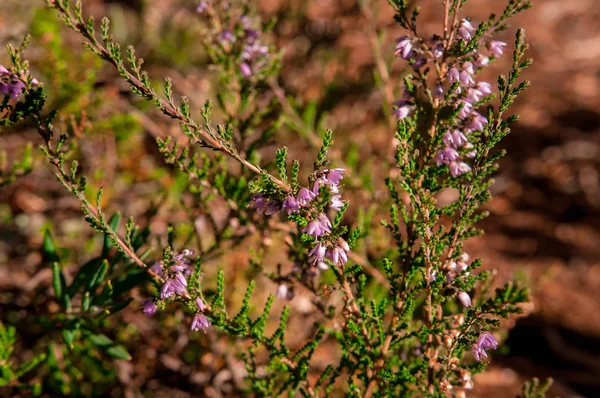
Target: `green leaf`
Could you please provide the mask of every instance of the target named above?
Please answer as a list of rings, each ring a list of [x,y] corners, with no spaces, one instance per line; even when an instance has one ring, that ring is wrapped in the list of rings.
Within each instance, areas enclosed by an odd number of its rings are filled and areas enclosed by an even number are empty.
[[[114,314],[122,310],[128,306],[133,300],[133,298],[129,298],[124,301],[116,304],[110,308],[108,309],[109,313],[110,314]]]
[[[71,298],[76,294],[78,290],[82,287],[85,282],[90,280],[102,261],[103,258],[97,257],[90,260],[81,267],[70,286],[68,288],[68,294]]]
[[[116,232],[118,229],[119,224],[121,219],[121,214],[118,212],[111,217],[108,224],[111,229]],[[112,241],[107,234],[105,234],[104,239],[104,243],[102,251],[102,257],[106,258],[108,254],[110,249],[114,246],[113,245]]]
[[[90,342],[103,350],[110,356],[114,358],[119,359],[131,360],[131,356],[127,351],[124,346],[115,344],[116,343],[106,336],[101,334],[88,334],[87,337]]]
[[[138,268],[136,270],[129,272],[125,275],[118,278],[112,281],[113,291],[112,297],[116,298],[132,289],[134,287],[141,283],[150,279],[146,271]]]
[[[76,334],[76,330],[70,329],[63,329],[62,331],[62,335],[65,342],[69,348],[73,348],[73,343],[75,339]]]
[[[60,262],[60,259],[57,253],[56,245],[51,236],[49,229],[46,229],[44,233],[43,246],[43,251],[46,257],[46,260],[50,262]]]
[[[110,347],[106,350],[107,354],[114,358],[119,359],[127,360],[131,360],[131,356],[127,351],[125,347],[121,345],[116,345]]]
[[[83,311],[87,311],[89,310],[91,301],[91,297],[89,292],[86,292],[82,301],[82,309]]]
[[[100,284],[104,278],[108,269],[108,260],[102,260],[101,264],[96,269],[91,278],[89,279],[85,290],[89,292],[93,293]]]
[[[63,296],[64,278],[62,274],[61,265],[57,262],[53,262],[51,268],[52,266],[53,287],[57,298],[62,298]]]

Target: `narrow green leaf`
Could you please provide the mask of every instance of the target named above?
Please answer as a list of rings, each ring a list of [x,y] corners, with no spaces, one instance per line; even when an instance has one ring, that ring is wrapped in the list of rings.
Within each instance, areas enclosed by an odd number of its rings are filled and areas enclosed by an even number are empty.
[[[51,236],[49,229],[46,229],[44,233],[43,246],[43,251],[46,257],[46,260],[50,262],[61,262],[57,252],[56,246]]]
[[[57,262],[53,262],[52,265],[53,289],[54,287],[55,294],[57,298],[62,298],[63,292],[63,284],[61,280],[61,267],[59,263]]]
[[[119,224],[121,219],[121,215],[118,211],[109,219],[109,223],[108,224],[111,229],[112,230],[116,232],[118,229]],[[113,244],[111,240],[108,235],[105,235],[104,239],[104,243],[102,251],[102,257],[106,257],[108,255],[109,251],[113,246]]]

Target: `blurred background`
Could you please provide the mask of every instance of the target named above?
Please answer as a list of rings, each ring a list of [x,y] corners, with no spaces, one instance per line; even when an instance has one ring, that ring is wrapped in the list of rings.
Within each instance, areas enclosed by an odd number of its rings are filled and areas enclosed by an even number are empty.
[[[507,151],[493,188],[494,198],[487,206],[491,216],[481,223],[487,234],[470,241],[466,248],[472,257],[481,257],[486,268],[497,269],[499,281],[519,275],[531,282],[533,301],[526,317],[517,320],[506,338],[507,351],[495,356],[490,370],[476,379],[475,396],[514,396],[523,380],[536,376],[555,378],[554,395],[600,397],[600,4],[596,0],[534,0],[534,8],[518,16],[498,39],[512,43],[516,27],[525,27],[534,64],[524,75],[532,84],[511,110],[522,118],[502,145]],[[156,189],[167,186],[177,191],[178,181],[170,177],[154,142],[156,136],[179,135],[178,128],[130,93],[114,71],[83,50],[81,38],[66,29],[40,0],[3,0],[0,16],[0,45],[19,41],[27,31],[33,35],[27,54],[33,74],[49,88],[51,106],[66,114],[85,111],[81,124],[90,123],[79,145],[87,170],[103,170],[88,176],[92,184],[105,187],[112,208],[134,216],[139,224],[148,223],[156,236],[166,233],[168,202],[153,215]],[[374,62],[369,40],[372,24],[385,31],[383,51],[392,55],[394,38],[402,34],[385,0],[368,2],[372,15],[367,19],[355,0],[261,0],[259,7],[264,17],[277,17],[274,33],[277,46],[284,50],[281,86],[290,94],[316,105],[317,118],[335,133],[335,151],[362,164],[357,173],[375,199],[385,194],[377,166],[366,160],[389,157],[390,135],[387,116],[381,114],[382,99],[373,79]],[[90,228],[82,223],[79,205],[56,180],[35,147],[39,141],[33,128],[23,126],[0,133],[0,148],[17,157],[29,141],[34,143],[34,159],[39,166],[33,173],[0,190],[0,320],[23,326],[28,314],[48,310],[47,304],[36,301],[35,291],[49,290],[51,275],[41,258],[42,230],[52,222],[58,242],[82,260],[98,242]],[[186,94],[197,107],[214,92],[215,73],[206,67],[207,58],[198,44],[193,2],[170,0],[85,0],[87,14],[111,16],[116,41],[135,45],[151,77],[171,76],[178,93]],[[135,345],[132,362],[117,361],[116,385],[104,385],[106,394],[134,396],[138,390],[153,396],[227,396],[226,386],[236,375],[219,373],[215,353],[190,351],[185,324],[172,331],[155,331],[133,303],[121,316],[128,325],[119,336]],[[440,31],[441,1],[422,0],[420,22],[424,33]],[[504,0],[469,0],[465,13],[476,22],[503,8]],[[292,157],[306,158],[306,146],[290,132],[283,132],[277,141],[288,146]],[[229,265],[228,277],[233,285],[247,254],[234,251],[219,263]],[[369,196],[355,190],[350,194],[355,218],[369,206]],[[491,77],[508,68],[511,56],[506,56],[485,72]],[[396,59],[390,72],[397,93],[404,65]],[[23,356],[36,338],[35,328],[20,341]],[[290,304],[301,312],[308,305],[299,295]],[[277,287],[264,281],[266,294]],[[8,57],[2,52],[0,63],[8,64]]]

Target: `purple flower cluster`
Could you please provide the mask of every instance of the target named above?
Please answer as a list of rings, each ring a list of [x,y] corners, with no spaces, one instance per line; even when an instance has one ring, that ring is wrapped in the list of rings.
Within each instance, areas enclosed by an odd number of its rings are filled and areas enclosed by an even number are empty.
[[[247,15],[241,15],[239,19],[235,19],[237,25],[230,29],[220,27],[230,20],[228,16],[218,25],[220,31],[216,37],[216,41],[229,51],[233,48],[232,44],[239,41],[241,42],[240,47],[234,47],[241,49],[239,70],[243,77],[249,78],[257,73],[266,65],[269,54],[269,47],[261,43],[262,30],[254,28],[254,21]],[[206,14],[211,6],[211,1],[202,0],[198,4],[196,11],[200,14]],[[222,7],[225,12],[229,11],[229,4],[222,1]],[[241,29],[242,33],[236,38],[236,33],[240,32]]]
[[[310,220],[301,232],[316,238],[316,243],[309,253],[309,262],[321,269],[328,269],[325,258],[337,265],[344,265],[348,260],[347,254],[350,250],[349,246],[343,238],[332,241],[325,236],[332,232],[332,223],[326,214],[311,208],[311,204],[322,189],[328,189],[331,196],[327,207],[338,212],[345,204],[339,193],[339,185],[343,178],[345,170],[338,168],[336,169],[327,169],[319,173],[311,189],[304,187],[300,188],[295,196],[291,195],[286,196],[282,201],[271,199],[263,194],[254,195],[249,206],[266,215],[272,215],[281,210],[285,211],[288,215],[301,212],[305,213]]]
[[[463,253],[456,261],[450,261],[444,271],[445,275],[445,282],[450,285],[457,277],[466,276],[470,275],[467,270],[469,266],[468,262],[470,258],[467,253]],[[470,298],[469,294],[463,291],[458,291],[457,297],[460,303],[465,307],[471,307],[472,303],[471,296]],[[428,284],[432,284],[436,279],[437,275],[437,271],[434,270],[429,277],[428,281],[427,279]]]
[[[412,96],[410,92],[404,87],[402,98],[392,104],[396,107],[392,113],[398,119],[396,120],[401,120],[409,116],[412,112],[415,107],[412,101]]]
[[[26,87],[22,80],[15,74],[6,69],[4,66],[0,65],[0,94],[3,96],[8,96],[15,101],[19,97]]]
[[[160,291],[160,299],[164,300],[177,295],[181,296],[187,294],[188,276],[192,274],[193,270],[191,262],[187,257],[193,255],[193,250],[184,249],[181,253],[177,254],[173,257],[173,264],[167,267],[166,268],[163,260],[156,262],[151,266],[151,270],[164,279],[164,283]]]
[[[260,41],[261,31],[253,27],[253,22],[251,18],[245,15],[240,18],[240,20],[244,33],[244,46],[241,56],[242,62],[240,65],[240,71],[244,77],[248,78],[259,71],[266,63],[268,56],[269,50],[268,46],[263,45]]]
[[[476,82],[475,77],[477,70],[489,64],[489,57],[474,51],[470,56],[471,61],[457,62],[448,69],[446,77],[451,84],[459,83],[455,93],[457,97],[455,104],[459,110],[458,115],[460,122],[454,129],[447,131],[444,135],[443,140],[445,147],[439,151],[436,157],[436,163],[439,167],[443,164],[448,166],[453,177],[457,177],[471,170],[458,150],[462,150],[465,157],[471,158],[476,156],[476,151],[468,140],[468,135],[474,132],[483,130],[488,123],[488,119],[473,109],[477,104],[492,93],[492,85],[487,82]],[[472,40],[476,30],[467,19],[463,19],[458,29],[459,40],[468,41]],[[494,56],[501,56],[506,43],[498,41],[489,41],[486,46]]]
[[[447,283],[451,283],[453,281],[458,277],[463,276],[468,276],[470,272],[467,272],[468,266],[469,268],[468,262],[470,258],[467,253],[463,253],[456,261],[452,261],[447,265],[446,270],[446,279]],[[472,303],[471,297],[465,291],[460,291],[457,296],[457,297],[461,304],[465,307],[471,307]]]
[[[328,187],[332,195],[328,207],[338,212],[344,205],[339,192],[339,184],[343,177],[345,169],[330,169],[322,172],[320,176],[314,183],[312,189],[304,187],[300,188],[295,196],[291,195],[286,196],[282,201],[271,199],[266,195],[262,194],[257,194],[253,196],[249,207],[267,215],[271,215],[275,214],[281,210],[285,211],[288,215],[304,210],[310,207],[311,203],[318,195],[321,188]],[[316,215],[305,229],[304,232],[312,236],[319,237],[326,233],[331,232],[331,223],[325,214],[321,214]]]
[[[445,75],[436,84],[433,90],[433,97],[439,99],[444,97],[445,91],[443,80],[447,79],[450,84],[459,84],[453,96],[454,105],[458,110],[459,123],[445,133],[443,139],[444,147],[437,152],[435,160],[438,166],[447,165],[453,177],[457,177],[470,171],[470,166],[465,162],[465,158],[472,158],[476,156],[476,151],[468,139],[469,134],[483,130],[488,123],[487,119],[473,108],[492,93],[491,83],[475,81],[475,75],[479,69],[488,65],[491,58],[476,51],[468,55],[468,60],[453,62]],[[438,59],[444,55],[444,46],[439,36],[435,35],[425,44],[408,36],[399,37],[396,41],[395,55],[400,57],[410,62],[413,69],[418,70],[430,60]],[[402,98],[394,103],[395,107],[393,113],[397,119],[401,120],[411,115],[416,107],[416,97],[405,89]],[[459,22],[457,40],[464,41],[474,40],[476,29],[469,20],[464,19]],[[497,57],[503,54],[506,43],[499,41],[488,41],[485,46],[490,52],[492,57]]]
[[[195,253],[190,249],[185,249],[181,252],[173,256],[171,265],[166,266],[163,260],[156,262],[151,266],[151,270],[163,279],[164,282],[160,290],[160,300],[166,300],[174,296],[182,296],[188,293],[188,278],[193,272],[192,263],[189,258]],[[212,325],[203,313],[205,308],[203,301],[199,298],[196,298],[195,302],[199,312],[194,317],[191,324],[191,330],[196,331],[201,329],[206,332],[206,329]],[[149,298],[144,301],[142,307],[142,311],[148,316],[154,315],[158,309],[155,299]]]
[[[334,265],[344,265],[348,260],[347,254],[350,250],[348,243],[342,238],[338,238],[336,242],[318,242],[309,253],[309,261],[320,269],[327,269],[328,266],[324,259],[330,260]]]
[[[474,356],[477,361],[488,358],[486,351],[491,349],[496,350],[498,346],[498,342],[490,332],[486,331],[481,333],[476,343],[472,347],[472,352]]]
[[[204,13],[207,9],[209,5],[207,1],[201,0],[203,1],[200,1],[196,9],[196,12],[200,14]]]

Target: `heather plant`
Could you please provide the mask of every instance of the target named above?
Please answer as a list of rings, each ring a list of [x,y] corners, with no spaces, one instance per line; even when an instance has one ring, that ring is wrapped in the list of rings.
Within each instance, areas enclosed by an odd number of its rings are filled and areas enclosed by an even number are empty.
[[[104,389],[116,380],[114,360],[131,360],[124,332],[111,337],[107,329],[125,307],[134,305],[151,319],[169,316],[183,309],[192,340],[215,335],[225,338],[245,365],[245,375],[237,394],[264,396],[466,396],[474,387],[473,375],[484,371],[504,334],[501,319],[518,315],[528,301],[527,287],[517,281],[496,287],[492,272],[479,270],[482,262],[465,252],[463,242],[482,233],[476,224],[488,214],[481,207],[491,199],[492,177],[504,152],[496,148],[519,117],[505,114],[520,93],[530,85],[519,76],[530,64],[524,30],[517,30],[514,46],[494,39],[496,33],[508,28],[508,19],[532,6],[528,0],[509,0],[503,12],[477,23],[464,14],[465,0],[440,1],[441,31],[429,37],[420,36],[418,7],[403,0],[390,0],[397,22],[406,32],[395,41],[394,62],[407,65],[402,80],[392,81],[381,53],[384,48],[375,31],[373,44],[385,118],[391,118],[389,135],[395,146],[394,157],[385,161],[389,198],[372,205],[389,213],[380,223],[391,243],[377,259],[364,254],[377,225],[364,217],[354,221],[346,215],[353,204],[351,193],[362,188],[359,166],[332,151],[334,133],[315,117],[315,105],[291,99],[280,85],[281,54],[274,45],[272,29],[276,21],[263,22],[250,2],[202,1],[188,6],[200,25],[198,34],[218,81],[214,100],[198,105],[179,95],[170,78],[160,84],[143,69],[143,61],[131,46],[125,50],[112,38],[109,18],[85,17],[81,2],[47,0],[66,25],[83,38],[85,47],[117,72],[131,90],[179,125],[184,136],[157,138],[157,148],[169,169],[182,183],[186,198],[180,204],[190,222],[168,224],[166,236],[153,236],[149,227],[137,227],[135,220],[107,203],[102,188],[91,187],[79,165],[78,140],[86,140],[87,119],[79,116],[66,123],[45,105],[45,87],[29,74],[23,46],[9,49],[12,65],[0,68],[1,127],[28,120],[39,132],[42,152],[62,185],[80,202],[85,221],[104,238],[95,255],[81,266],[71,267],[48,229],[44,235],[43,258],[52,272],[53,298],[61,309],[40,319],[52,331],[40,344],[47,353],[16,368],[8,358],[15,340],[13,328],[1,328],[2,385],[78,395],[90,393],[80,387],[84,381]],[[291,301],[300,290],[310,295],[316,323],[307,327],[312,336],[293,348],[286,337],[296,332],[288,321],[293,315],[290,305],[274,315],[274,301]],[[230,309],[228,297],[241,283],[228,281],[226,269],[214,270],[212,261],[241,246],[250,252],[243,297]],[[290,158],[286,146],[269,153],[270,143],[277,142],[284,127],[314,151],[311,166]],[[479,73],[510,52],[513,66],[493,84],[482,80]],[[2,169],[0,183],[9,183],[32,169],[28,151],[24,159]],[[274,293],[258,303],[254,289],[261,274],[271,280]],[[549,386],[535,381],[523,387],[522,397],[542,397]],[[334,353],[320,369],[313,355],[326,344]],[[280,250],[285,261],[273,267],[266,259],[269,251]],[[36,367],[39,373],[35,387],[20,379]],[[443,204],[438,197],[447,190],[457,193],[453,203]],[[370,4],[360,1],[361,10],[368,16]],[[171,321],[160,327],[175,327]]]

